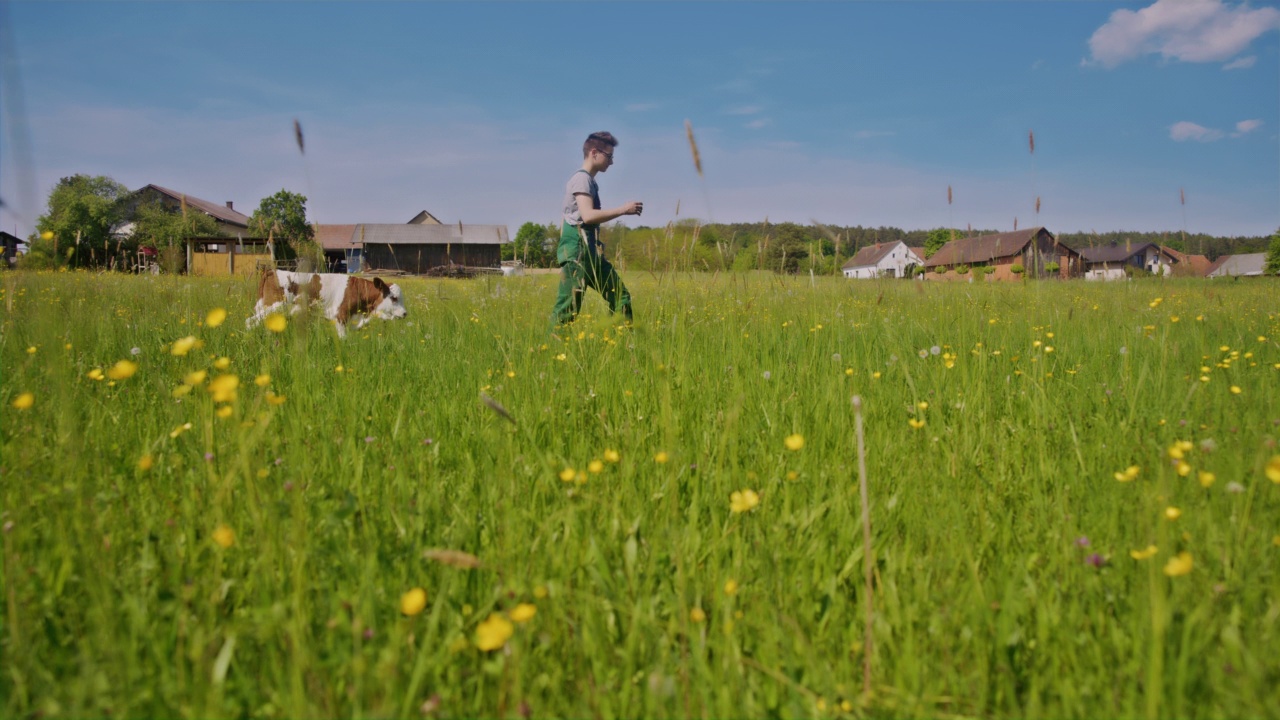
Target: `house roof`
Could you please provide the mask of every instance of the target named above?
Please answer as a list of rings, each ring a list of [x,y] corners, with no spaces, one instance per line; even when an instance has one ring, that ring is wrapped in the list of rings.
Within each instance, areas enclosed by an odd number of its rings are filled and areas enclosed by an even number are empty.
[[[1209,271],[1216,267],[1213,261],[1210,261],[1206,256],[1184,253],[1167,246],[1161,246],[1161,249],[1168,253],[1180,265],[1188,265],[1196,276],[1203,277],[1207,275]]]
[[[1209,274],[1209,277],[1262,275],[1264,272],[1266,253],[1252,253],[1250,254],[1227,255],[1219,258],[1216,265]]]
[[[1150,248],[1156,248],[1158,252],[1162,252],[1171,259],[1177,260],[1172,255],[1156,244],[1151,242],[1137,244],[1125,243],[1126,244],[1113,243],[1106,245],[1094,247],[1083,247],[1078,251],[1087,263],[1121,263],[1138,254],[1143,253]]]
[[[225,205],[211,202],[154,184],[150,184],[138,190],[135,194],[140,193],[149,189],[181,202],[184,196],[187,205],[207,214],[222,222],[248,228],[249,217]]]
[[[410,224],[433,224],[438,225],[442,222],[429,212],[424,209],[407,222]]]
[[[316,224],[314,240],[325,250],[340,250],[349,248],[355,245],[353,238],[356,224]]]
[[[1049,233],[1044,227],[1033,227],[1016,231],[957,239],[947,243],[924,262],[927,267],[931,267],[988,262],[1020,253],[1030,241],[1042,232]],[[1064,245],[1060,245],[1072,253],[1077,252]]]
[[[355,244],[390,244],[395,245],[420,244],[504,244],[510,241],[507,227],[503,225],[466,225],[460,223],[445,225],[391,224],[359,224],[354,227],[352,238]]]
[[[879,243],[862,248],[841,267],[846,269],[875,266],[886,257],[899,245],[907,246],[901,241]]]

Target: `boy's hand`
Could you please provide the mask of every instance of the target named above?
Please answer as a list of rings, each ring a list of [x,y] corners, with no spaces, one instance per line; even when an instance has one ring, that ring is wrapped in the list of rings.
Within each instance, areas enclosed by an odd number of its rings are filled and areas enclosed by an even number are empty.
[[[643,210],[643,203],[639,201],[632,201],[623,206],[623,214],[628,215],[633,215],[640,216]]]

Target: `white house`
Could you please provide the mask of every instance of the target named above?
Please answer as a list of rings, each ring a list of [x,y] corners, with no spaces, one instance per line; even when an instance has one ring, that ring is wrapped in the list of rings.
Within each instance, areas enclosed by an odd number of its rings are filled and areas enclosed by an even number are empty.
[[[921,266],[925,260],[902,241],[886,243],[880,243],[862,248],[842,266],[843,276],[852,279],[870,279],[884,277],[902,278],[907,276],[913,266]]]

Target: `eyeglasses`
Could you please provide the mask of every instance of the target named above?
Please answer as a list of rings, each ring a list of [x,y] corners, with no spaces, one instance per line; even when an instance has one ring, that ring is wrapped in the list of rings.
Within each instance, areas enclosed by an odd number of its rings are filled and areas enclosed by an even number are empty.
[[[611,152],[607,152],[599,150],[595,151],[598,152],[603,155],[611,161],[613,160],[613,153]]]

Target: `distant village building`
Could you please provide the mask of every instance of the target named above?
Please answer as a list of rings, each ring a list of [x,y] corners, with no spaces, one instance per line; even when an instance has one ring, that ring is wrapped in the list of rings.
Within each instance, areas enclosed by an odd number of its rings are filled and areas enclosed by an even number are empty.
[[[1173,275],[1184,277],[1206,277],[1213,268],[1215,264],[1204,255],[1184,253],[1168,246],[1161,246],[1161,249],[1174,258]]]
[[[352,267],[353,259],[348,257],[348,271],[365,270],[369,271],[388,270],[414,274],[425,274],[434,268],[454,266],[500,269],[502,245],[511,242],[506,225],[466,225],[459,223],[447,225],[421,224],[357,224],[353,230],[352,243],[359,248],[358,258],[359,268]]]
[[[1208,273],[1207,277],[1263,276],[1266,260],[1266,253],[1252,253],[1250,254],[1227,255],[1219,258],[1215,263],[1215,267]]]
[[[913,272],[914,268],[923,264],[924,259],[902,241],[873,244],[862,248],[841,267],[844,277],[852,279],[868,279],[888,277],[895,278],[907,277]]]
[[[419,224],[442,225],[441,221],[424,209],[407,222],[410,224]]]
[[[1150,242],[1138,244],[1120,244],[1114,242],[1106,246],[1081,248],[1080,253],[1084,260],[1086,269],[1085,280],[1124,280],[1135,270],[1141,270],[1152,275],[1163,276],[1171,275],[1176,258],[1158,245]]]
[[[947,243],[925,261],[927,280],[959,280],[982,279],[972,269],[976,267],[992,268],[989,277],[995,280],[1015,280],[1021,277],[1046,278],[1051,276],[1063,279],[1082,276],[1084,269],[1080,253],[1060,242],[1044,227],[1034,227],[1016,231],[958,239]],[[970,270],[962,275],[953,271],[958,268]]]

